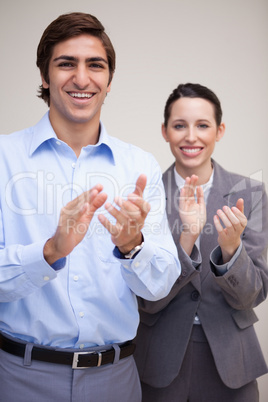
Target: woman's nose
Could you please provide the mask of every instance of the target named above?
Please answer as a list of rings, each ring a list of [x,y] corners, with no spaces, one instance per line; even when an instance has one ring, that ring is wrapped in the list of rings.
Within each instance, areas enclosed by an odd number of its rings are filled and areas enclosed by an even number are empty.
[[[193,142],[196,140],[196,133],[194,127],[188,127],[187,132],[187,133],[186,137],[188,141]]]

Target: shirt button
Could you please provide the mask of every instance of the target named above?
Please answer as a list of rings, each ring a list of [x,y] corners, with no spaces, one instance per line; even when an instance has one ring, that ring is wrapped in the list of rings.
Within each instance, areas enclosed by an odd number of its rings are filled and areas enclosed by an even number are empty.
[[[79,315],[82,319],[84,316],[84,312],[79,312]]]
[[[73,162],[72,164],[72,168],[75,168],[76,167],[76,163]]]
[[[61,142],[60,141],[56,141],[57,146],[58,145],[61,145]]]
[[[73,278],[74,281],[78,281],[79,278],[76,274]]]
[[[80,344],[79,348],[82,349],[83,349],[85,345],[84,344]]]
[[[45,281],[49,281],[50,277],[49,279],[49,276],[44,276],[43,279]]]
[[[141,262],[135,262],[134,266],[137,267],[139,267],[140,263]]]

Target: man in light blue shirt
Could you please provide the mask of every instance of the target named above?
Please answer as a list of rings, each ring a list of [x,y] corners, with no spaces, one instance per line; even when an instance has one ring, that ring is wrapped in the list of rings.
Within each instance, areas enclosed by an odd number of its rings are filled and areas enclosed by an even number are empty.
[[[34,126],[13,134],[0,136],[1,201],[0,224],[0,386],[2,401],[97,401],[136,402],[141,400],[139,380],[132,355],[134,347],[130,340],[135,337],[139,319],[136,296],[153,301],[165,297],[180,274],[180,267],[175,246],[168,228],[165,212],[165,198],[161,178],[161,171],[153,156],[136,147],[109,136],[100,120],[101,107],[110,88],[115,66],[114,49],[100,22],[89,14],[73,13],[60,16],[47,27],[38,46],[37,63],[41,73],[40,97],[49,104],[49,112]]]

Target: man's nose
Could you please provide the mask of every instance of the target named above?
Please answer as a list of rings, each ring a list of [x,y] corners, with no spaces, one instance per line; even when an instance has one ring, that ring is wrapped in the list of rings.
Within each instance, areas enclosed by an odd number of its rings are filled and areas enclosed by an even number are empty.
[[[88,69],[84,66],[78,66],[75,72],[73,79],[74,84],[80,89],[84,89],[87,87],[90,82],[90,75]]]

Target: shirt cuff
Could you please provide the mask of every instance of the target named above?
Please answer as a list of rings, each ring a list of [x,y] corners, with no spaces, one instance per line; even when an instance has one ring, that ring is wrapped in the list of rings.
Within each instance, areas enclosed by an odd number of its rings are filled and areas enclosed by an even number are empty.
[[[242,241],[240,245],[231,259],[231,260],[224,264],[220,263],[222,260],[222,255],[220,247],[218,246],[211,252],[210,259],[216,270],[219,275],[224,275],[233,265],[237,259],[241,252],[242,248]]]
[[[52,265],[51,263],[51,267],[56,271],[60,270],[61,269],[65,266],[66,262],[66,257],[62,257],[64,258],[61,258],[53,263]]]
[[[44,258],[43,251],[45,241],[41,241],[43,242],[34,243],[23,247],[22,258],[22,266],[24,271],[31,281],[33,283],[37,286],[40,287],[44,285],[44,283],[57,277],[56,271],[61,267],[62,269],[63,260],[65,259],[61,259],[52,264],[56,266],[56,270],[53,267],[48,264]]]

